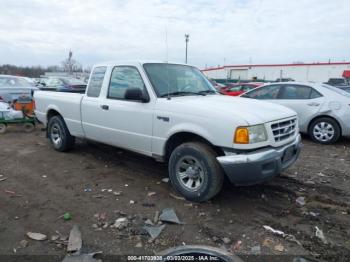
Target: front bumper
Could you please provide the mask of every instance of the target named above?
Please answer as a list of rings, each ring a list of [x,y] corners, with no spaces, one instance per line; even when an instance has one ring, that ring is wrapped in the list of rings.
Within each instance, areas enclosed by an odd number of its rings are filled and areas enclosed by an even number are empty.
[[[244,154],[229,155],[217,157],[218,160],[231,182],[237,185],[251,185],[263,182],[277,175],[295,162],[299,156],[302,145],[300,135],[298,135],[293,142],[278,148],[267,148]]]

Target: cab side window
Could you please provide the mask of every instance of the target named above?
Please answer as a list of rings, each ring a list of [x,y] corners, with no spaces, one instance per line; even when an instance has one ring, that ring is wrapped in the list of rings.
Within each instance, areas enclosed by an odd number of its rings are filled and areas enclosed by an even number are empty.
[[[90,97],[99,97],[103,82],[106,70],[106,67],[95,67],[90,77],[89,83],[87,89],[87,96]]]
[[[120,99],[125,100],[125,96],[127,89],[134,89],[136,88],[142,90],[142,92],[146,92],[144,83],[140,74],[136,67],[129,66],[118,66],[113,69],[111,76],[108,92],[108,98],[115,99]]]

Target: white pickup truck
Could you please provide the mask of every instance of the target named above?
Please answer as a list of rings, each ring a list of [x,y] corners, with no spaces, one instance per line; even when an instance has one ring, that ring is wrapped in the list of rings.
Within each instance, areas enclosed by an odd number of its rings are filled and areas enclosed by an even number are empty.
[[[216,195],[221,190],[225,174],[232,183],[239,185],[250,185],[262,182],[275,176],[295,162],[299,155],[301,144],[296,113],[285,107],[264,102],[242,98],[236,98],[219,94],[201,72],[194,67],[188,65],[151,62],[113,62],[94,65],[85,94],[41,91],[35,92],[36,116],[47,128],[47,135],[56,151],[68,151],[74,144],[75,138],[83,138],[130,150],[168,163],[169,176],[173,187],[187,199],[194,201],[205,201]]]

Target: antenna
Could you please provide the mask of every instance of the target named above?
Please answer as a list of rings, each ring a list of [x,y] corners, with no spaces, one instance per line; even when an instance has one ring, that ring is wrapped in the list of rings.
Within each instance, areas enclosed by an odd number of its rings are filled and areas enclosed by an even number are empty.
[[[166,74],[167,90],[167,98],[168,100],[172,99],[170,97],[170,91],[169,78],[168,61],[168,39],[167,34],[168,36],[167,31],[167,25],[165,25],[165,36],[166,52]]]
[[[167,25],[165,25],[165,38],[166,52],[166,58],[165,60],[168,64],[168,38],[167,29]]]

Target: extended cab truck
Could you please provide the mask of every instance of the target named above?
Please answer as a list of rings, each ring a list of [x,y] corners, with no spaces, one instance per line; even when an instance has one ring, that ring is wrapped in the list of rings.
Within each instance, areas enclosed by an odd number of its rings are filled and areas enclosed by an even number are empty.
[[[56,151],[66,151],[73,147],[76,137],[92,140],[137,152],[156,159],[168,162],[169,176],[173,187],[187,199],[194,201],[205,201],[216,195],[221,189],[225,175],[236,185],[250,185],[262,182],[275,176],[295,162],[298,157],[301,145],[296,113],[285,107],[264,102],[242,98],[235,98],[219,94],[199,70],[189,65],[148,62],[127,62],[123,63],[103,63],[93,67],[85,94],[40,91],[35,93],[36,107],[36,116],[47,128],[47,135]]]

